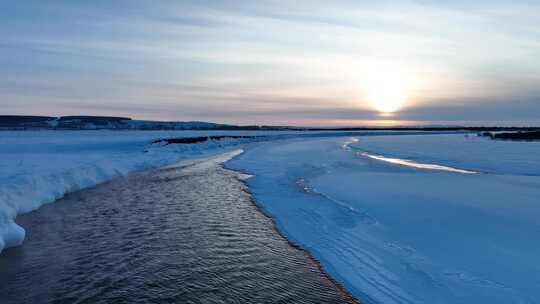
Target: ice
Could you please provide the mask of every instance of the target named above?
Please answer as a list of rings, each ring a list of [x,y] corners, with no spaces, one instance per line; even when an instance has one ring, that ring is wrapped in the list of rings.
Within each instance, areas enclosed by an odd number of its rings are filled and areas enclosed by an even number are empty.
[[[294,139],[269,143],[257,143],[226,165],[255,176],[247,181],[258,205],[274,218],[280,231],[313,254],[330,274],[364,303],[537,303],[540,298],[540,270],[539,257],[540,209],[540,142],[499,142],[472,135],[440,135],[358,137],[356,142],[350,138]],[[357,155],[362,152],[415,162],[476,171],[481,174],[469,174],[403,166]]]
[[[14,220],[18,214],[29,212],[38,208],[44,204],[52,202],[70,192],[96,185],[117,176],[121,176],[133,171],[158,167],[171,164],[183,159],[219,153],[234,146],[258,141],[286,139],[301,136],[309,137],[332,136],[351,133],[335,132],[265,131],[139,131],[100,130],[96,131],[0,131],[0,219],[0,253],[4,248],[19,245],[24,240],[25,232]],[[250,136],[251,138],[212,140],[196,144],[176,145],[151,144],[154,140],[167,138],[186,137],[217,136],[222,135]],[[184,124],[191,127],[203,126],[204,123],[190,122]],[[371,134],[385,134],[390,132],[367,132]]]
[[[540,157],[536,157],[540,146],[540,142],[512,141],[493,140],[471,134],[464,136],[449,135],[429,135],[418,137],[407,135],[396,137],[386,137],[382,136],[372,137],[363,137],[357,142],[348,145],[357,151],[380,155],[385,157],[405,159],[423,163],[435,163],[468,170],[487,173],[531,175],[538,175],[540,171]]]
[[[269,132],[212,131],[103,131],[0,131],[0,217],[0,252],[5,248],[21,244],[25,236],[25,230],[14,222],[16,216],[36,209],[46,203],[52,202],[69,192],[96,185],[117,176],[121,176],[133,171],[167,165],[182,159],[216,153],[247,141],[243,140],[230,140],[210,141],[194,145],[173,145],[163,146],[150,144],[157,139],[179,137],[191,137],[213,135],[265,135]]]
[[[393,164],[411,167],[420,169],[435,170],[445,171],[458,173],[469,174],[476,174],[477,172],[440,165],[436,164],[432,164],[420,163],[409,160],[404,159],[394,158],[385,157],[380,155],[376,155],[370,154],[366,152],[362,152],[357,154],[359,155],[384,162]]]

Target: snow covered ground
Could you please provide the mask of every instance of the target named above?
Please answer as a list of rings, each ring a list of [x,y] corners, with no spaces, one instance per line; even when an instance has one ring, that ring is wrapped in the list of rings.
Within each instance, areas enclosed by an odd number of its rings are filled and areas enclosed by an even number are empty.
[[[240,147],[246,151],[226,165],[255,175],[248,182],[257,202],[275,219],[279,229],[291,239],[311,252],[334,278],[365,303],[539,303],[540,295],[540,244],[538,237],[540,230],[540,142],[495,141],[472,135],[420,135],[416,132],[294,133],[239,131],[44,131],[40,132],[0,132],[0,249],[22,243],[25,231],[14,222],[17,214],[31,211],[72,191],[97,184],[128,172],[171,164],[183,159],[214,154]],[[150,145],[154,139],[191,136],[226,135],[268,135],[264,141],[248,139],[213,141],[190,145]]]
[[[0,252],[6,247],[19,245],[25,238],[25,230],[14,222],[16,215],[34,210],[46,203],[52,202],[67,193],[95,185],[115,177],[134,171],[163,166],[183,159],[219,153],[230,147],[256,141],[287,138],[301,136],[332,136],[340,132],[261,131],[120,131],[102,130],[98,131],[0,131],[0,208]],[[265,136],[265,138],[255,138],[227,139],[187,145],[171,145],[167,146],[151,145],[154,140],[166,138],[211,136],[232,135]],[[366,132],[370,134],[386,134],[390,132]],[[407,134],[412,132],[401,132]]]
[[[157,139],[179,137],[191,137],[213,135],[267,135],[288,134],[292,132],[217,131],[103,131],[0,131],[0,252],[6,247],[18,245],[24,240],[25,230],[14,222],[16,215],[31,211],[62,196],[66,193],[101,183],[119,175],[124,175],[132,171],[162,166],[172,163],[184,158],[199,156],[212,153],[218,153],[229,146],[240,144],[248,140],[243,139],[235,140],[210,141],[194,145],[171,145],[164,147],[150,144]]]
[[[285,141],[253,144],[246,152],[228,163],[229,167],[245,170],[255,176],[247,181],[257,202],[275,219],[279,229],[291,239],[311,252],[328,272],[364,303],[540,303],[540,241],[540,143],[497,141],[471,135],[440,135],[402,136],[357,137],[357,142],[348,138],[293,139]],[[388,162],[381,158],[400,160],[405,162]],[[413,167],[410,163],[426,165]],[[379,159],[367,156],[376,154]],[[454,168],[449,171],[441,168]]]

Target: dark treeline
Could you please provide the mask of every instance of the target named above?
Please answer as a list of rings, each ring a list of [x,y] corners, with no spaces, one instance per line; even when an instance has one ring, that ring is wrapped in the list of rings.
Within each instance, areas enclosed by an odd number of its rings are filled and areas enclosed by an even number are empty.
[[[171,144],[191,144],[203,142],[210,140],[234,139],[246,139],[258,137],[260,136],[245,136],[229,135],[225,135],[223,136],[210,136],[192,137],[176,138],[172,138],[160,139],[153,142],[154,143],[165,143],[166,145]]]
[[[524,141],[533,141],[540,140],[540,131],[521,131],[517,132],[504,132],[498,133],[486,132],[481,135],[487,136],[493,139],[509,140]]]
[[[136,120],[126,117],[94,116],[62,116],[58,117],[42,116],[0,115],[0,130],[32,130],[39,129],[62,130],[82,130],[105,129],[136,130],[247,130],[270,131],[460,131],[483,132],[520,131],[540,131],[540,127],[490,127],[478,126],[474,127],[466,126],[399,126],[375,127],[371,126],[361,127],[303,127],[281,126],[249,125],[241,126],[203,122],[148,121]]]

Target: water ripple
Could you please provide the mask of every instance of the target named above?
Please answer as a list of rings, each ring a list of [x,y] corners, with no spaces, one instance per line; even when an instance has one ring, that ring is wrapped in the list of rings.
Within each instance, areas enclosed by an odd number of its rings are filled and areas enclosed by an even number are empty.
[[[96,187],[71,194],[55,203],[18,218],[24,227],[28,227],[28,237],[23,246],[6,250],[0,258],[0,295],[3,303],[261,303],[350,303],[355,301],[331,281],[308,254],[290,245],[274,228],[272,221],[257,210],[240,179],[242,174],[223,168],[214,161],[166,168],[151,172],[133,174]]]

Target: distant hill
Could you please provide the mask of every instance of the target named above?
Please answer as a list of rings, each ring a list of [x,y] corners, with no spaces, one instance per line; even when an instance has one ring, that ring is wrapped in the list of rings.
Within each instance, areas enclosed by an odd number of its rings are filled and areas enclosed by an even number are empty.
[[[0,115],[0,130],[96,130],[100,129],[123,130],[288,130],[293,129],[288,127],[270,126],[239,126],[198,121],[163,121],[137,120],[126,117],[100,116],[63,116],[59,117],[41,116],[5,115]]]
[[[539,131],[540,127],[477,127],[455,126],[400,126],[378,127],[369,126],[361,127],[329,127],[325,128],[315,127],[262,126],[255,125],[247,126],[239,126],[198,121],[163,121],[137,120],[126,117],[98,116],[63,116],[59,117],[41,116],[0,115],[0,130],[96,130],[100,129],[123,130],[285,130],[308,131],[357,131],[380,130],[423,131],[473,131],[477,132],[490,131]]]
[[[143,130],[199,130],[259,128],[257,127],[241,127],[229,125],[195,121],[185,122],[176,122],[136,120],[126,117],[90,116],[64,116],[60,117],[38,116],[0,115],[0,129],[7,130],[51,129],[58,130],[94,130],[98,129]]]
[[[6,115],[0,115],[0,128],[4,129],[17,128],[48,128],[48,121],[51,121],[55,117],[41,116],[28,116]]]

